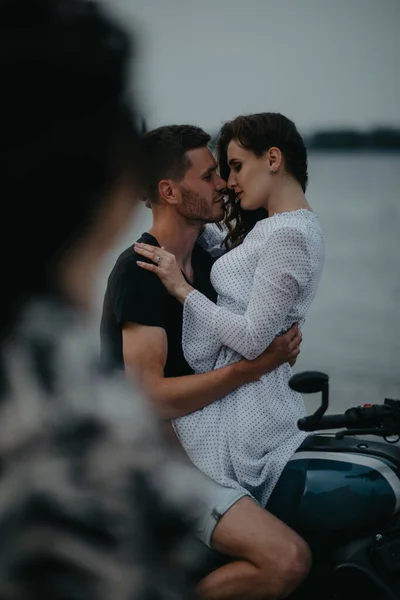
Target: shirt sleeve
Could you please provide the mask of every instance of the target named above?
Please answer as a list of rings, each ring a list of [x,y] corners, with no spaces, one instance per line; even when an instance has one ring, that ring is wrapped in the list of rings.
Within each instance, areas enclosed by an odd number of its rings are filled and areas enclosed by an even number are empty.
[[[206,224],[205,228],[198,240],[198,242],[202,248],[209,252],[212,257],[216,258],[222,255],[226,252],[226,248],[223,244],[223,242],[228,232],[227,232],[226,228],[220,227],[215,223],[209,223],[211,224]]]
[[[249,360],[256,358],[264,351],[282,329],[286,318],[300,290],[310,278],[310,258],[306,235],[302,230],[292,227],[281,227],[270,235],[266,242],[265,247],[256,267],[252,288],[249,292],[249,302],[244,314],[236,314],[214,304],[197,291],[190,292],[184,304],[184,314],[183,341],[185,356],[192,368],[197,369],[196,362],[199,358],[202,362],[212,353],[219,352],[222,346],[227,346]]]
[[[131,322],[149,326],[154,326],[166,328],[168,313],[168,304],[170,297],[168,293],[156,274],[145,271],[132,262],[125,264],[116,275],[116,279],[113,288],[113,295],[112,299],[114,312],[117,320],[120,325],[127,322]]]

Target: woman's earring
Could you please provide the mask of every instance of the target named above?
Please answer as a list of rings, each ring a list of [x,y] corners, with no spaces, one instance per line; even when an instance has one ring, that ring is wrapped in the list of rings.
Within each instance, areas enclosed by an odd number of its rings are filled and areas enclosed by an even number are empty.
[[[270,173],[273,174],[276,172],[273,168],[270,168]]]

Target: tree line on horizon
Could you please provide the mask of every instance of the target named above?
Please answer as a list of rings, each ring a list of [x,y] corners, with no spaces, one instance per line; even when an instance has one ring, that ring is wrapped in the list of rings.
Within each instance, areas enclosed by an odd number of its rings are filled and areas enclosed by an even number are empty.
[[[347,128],[320,129],[309,135],[303,136],[306,145],[308,150],[345,150],[343,149],[386,151],[400,151],[400,128],[388,127],[376,127],[367,131],[363,131]],[[212,149],[215,149],[217,134],[213,134],[211,143]]]

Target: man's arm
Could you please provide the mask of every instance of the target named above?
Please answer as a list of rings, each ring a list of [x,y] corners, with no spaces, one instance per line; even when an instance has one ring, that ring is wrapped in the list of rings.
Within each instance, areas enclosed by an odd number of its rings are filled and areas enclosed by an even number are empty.
[[[295,359],[300,350],[301,334],[296,325],[284,335],[277,337],[263,354],[253,361],[244,360],[207,373],[167,378],[163,377],[167,357],[168,347],[166,332],[162,327],[146,326],[128,322],[123,328],[123,354],[126,371],[141,379],[151,396],[155,409],[162,418],[167,419],[175,418],[188,414],[212,403],[244,384],[258,379],[264,374],[273,370],[282,364]]]

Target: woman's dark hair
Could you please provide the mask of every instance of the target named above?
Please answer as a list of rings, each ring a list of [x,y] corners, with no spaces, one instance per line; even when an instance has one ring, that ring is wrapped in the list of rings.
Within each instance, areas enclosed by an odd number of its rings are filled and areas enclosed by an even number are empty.
[[[285,169],[292,177],[298,181],[305,192],[308,179],[307,166],[307,154],[305,145],[294,123],[286,117],[279,113],[261,113],[240,116],[226,123],[222,127],[217,140],[217,155],[221,176],[227,180],[229,176],[229,167],[227,157],[227,150],[229,143],[234,139],[244,148],[251,151],[259,157],[273,147],[278,147],[284,158]],[[228,194],[225,223],[228,229],[228,233],[225,243],[227,248],[240,244],[248,233],[258,221],[267,217],[266,210],[260,209],[253,211],[243,211],[231,190]]]
[[[34,296],[55,292],[58,263],[74,242],[85,234],[106,201],[113,186],[133,169],[139,141],[139,129],[133,104],[128,92],[128,71],[133,53],[131,37],[105,14],[98,3],[90,0],[0,0],[0,69],[2,96],[0,119],[0,179],[2,202],[0,246],[2,289],[2,306],[0,310],[0,338],[13,323],[24,303]]]

